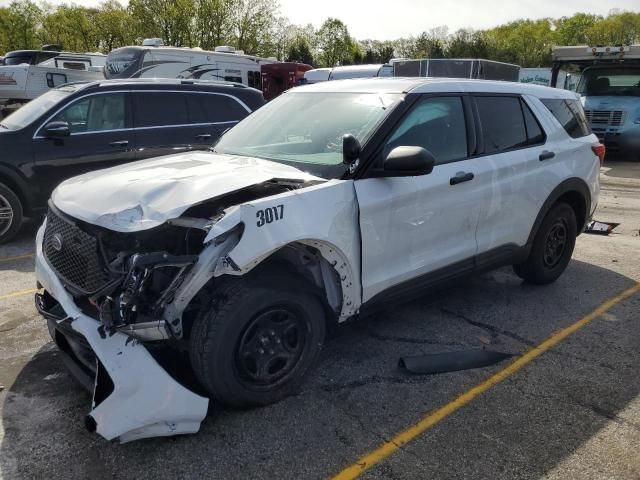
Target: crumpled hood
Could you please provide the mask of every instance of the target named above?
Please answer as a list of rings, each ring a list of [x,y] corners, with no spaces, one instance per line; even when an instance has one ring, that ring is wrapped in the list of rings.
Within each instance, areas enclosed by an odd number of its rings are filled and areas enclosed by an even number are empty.
[[[145,160],[103,170],[94,171],[68,180],[60,184],[52,195],[53,204],[63,212],[75,218],[116,231],[129,232],[150,229],[179,216],[191,206],[228,193],[273,179],[320,181],[324,180],[283,164],[259,159],[203,152],[190,152]]]

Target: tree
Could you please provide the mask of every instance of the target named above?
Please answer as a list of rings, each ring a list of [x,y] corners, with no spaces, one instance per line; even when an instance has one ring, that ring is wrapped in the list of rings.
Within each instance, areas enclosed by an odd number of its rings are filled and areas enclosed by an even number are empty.
[[[195,47],[194,22],[196,9],[195,0],[130,0],[128,8],[129,13],[133,17],[136,30],[142,38],[161,37],[166,45]]]
[[[0,17],[0,26],[5,42],[4,47],[5,51],[21,49],[34,49],[39,48],[41,44],[37,34],[42,18],[42,10],[33,2],[29,0],[23,0],[19,1],[13,1]]]
[[[323,66],[332,67],[350,62],[351,46],[351,38],[345,24],[340,20],[333,18],[329,18],[322,25],[317,34],[318,45],[320,52],[320,59]]]
[[[211,50],[220,45],[230,43],[233,35],[234,23],[232,5],[232,0],[196,0],[196,20],[195,20],[198,43],[201,48]]]
[[[290,45],[289,50],[286,57],[286,61],[293,62],[298,62],[307,64],[312,65],[314,64],[314,59],[313,54],[308,41],[304,36],[297,36]]]
[[[116,0],[107,0],[101,4],[95,16],[95,25],[98,38],[99,49],[103,51],[108,52],[115,48],[130,45],[136,42],[136,35],[134,21],[125,8]]]
[[[267,43],[277,21],[277,16],[278,4],[270,0],[234,0],[232,10],[233,14],[234,38],[236,47],[248,53],[257,54],[262,54],[261,48]]]

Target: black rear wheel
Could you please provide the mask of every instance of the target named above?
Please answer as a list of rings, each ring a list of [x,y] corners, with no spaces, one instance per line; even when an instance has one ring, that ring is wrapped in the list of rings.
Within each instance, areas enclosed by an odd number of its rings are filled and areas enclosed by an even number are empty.
[[[236,407],[245,407],[270,404],[294,393],[318,358],[323,344],[326,328],[323,306],[313,290],[303,279],[291,275],[263,273],[221,280],[216,287],[212,307],[201,313],[194,322],[190,338],[190,356],[193,369],[198,379],[212,397],[225,404]]]
[[[535,236],[529,256],[525,262],[514,266],[515,273],[529,283],[538,284],[546,284],[555,281],[565,270],[571,258],[575,244],[577,232],[577,224],[575,214],[572,208],[567,203],[558,203],[548,212]]]

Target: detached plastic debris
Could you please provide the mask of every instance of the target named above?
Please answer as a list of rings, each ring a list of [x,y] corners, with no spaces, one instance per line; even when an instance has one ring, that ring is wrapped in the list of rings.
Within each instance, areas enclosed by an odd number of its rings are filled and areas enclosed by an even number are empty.
[[[505,359],[513,356],[513,354],[482,349],[475,349],[471,350],[403,357],[399,361],[399,368],[413,374],[433,374],[451,372],[470,369],[486,367],[500,362]]]
[[[595,220],[590,222],[585,229],[585,233],[595,234],[602,235],[609,235],[616,227],[620,225],[619,223],[605,222],[600,222]]]

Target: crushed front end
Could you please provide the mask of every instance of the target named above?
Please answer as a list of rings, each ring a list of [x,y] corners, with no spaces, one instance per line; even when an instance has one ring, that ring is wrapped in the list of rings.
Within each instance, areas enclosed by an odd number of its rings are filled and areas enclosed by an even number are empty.
[[[46,219],[37,236],[36,275],[40,289],[36,296],[36,307],[47,320],[52,337],[62,352],[69,370],[93,393],[92,408],[87,417],[87,426],[109,440],[116,438],[123,442],[149,437],[197,432],[208,408],[208,399],[194,392],[198,387],[189,379],[181,317],[194,297],[180,292],[185,283],[194,282],[193,274],[203,247],[206,225],[185,218],[144,232],[119,233],[78,221],[51,206]],[[189,290],[197,292],[210,275],[198,275],[198,285]],[[209,248],[217,252],[225,246],[222,242]]]

